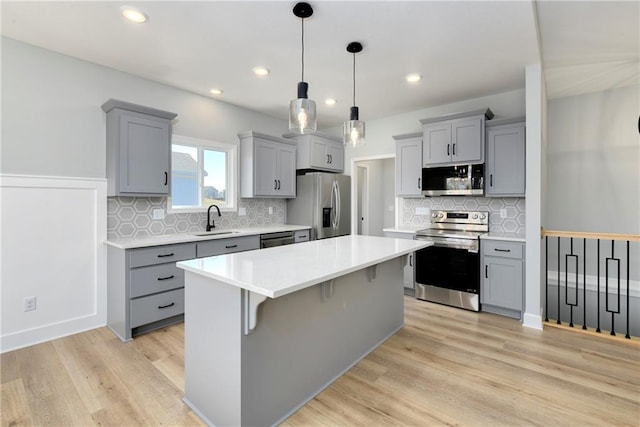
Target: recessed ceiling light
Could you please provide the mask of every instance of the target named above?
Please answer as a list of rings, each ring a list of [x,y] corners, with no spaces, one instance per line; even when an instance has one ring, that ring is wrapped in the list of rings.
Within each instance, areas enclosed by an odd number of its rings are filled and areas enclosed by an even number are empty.
[[[122,15],[129,20],[136,23],[144,23],[148,20],[148,16],[143,12],[137,9],[127,6],[123,6],[121,10]]]
[[[417,73],[413,73],[406,76],[406,81],[410,83],[415,83],[421,80],[422,78],[422,76],[421,75]]]
[[[221,89],[215,88],[211,88],[209,92],[214,95],[222,95],[223,91]]]
[[[259,66],[253,68],[253,72],[256,76],[260,76],[261,77],[269,75],[270,71],[270,70],[265,67]]]
[[[331,106],[335,105],[337,102],[337,100],[332,98],[328,98],[324,101],[326,105]]]

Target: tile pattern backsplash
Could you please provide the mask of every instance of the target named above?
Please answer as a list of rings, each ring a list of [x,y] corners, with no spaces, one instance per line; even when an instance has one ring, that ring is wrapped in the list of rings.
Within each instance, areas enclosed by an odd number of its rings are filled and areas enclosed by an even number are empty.
[[[420,207],[432,210],[450,210],[483,211],[489,211],[489,230],[501,232],[518,232],[523,233],[525,229],[525,198],[495,198],[473,197],[426,197],[421,199],[415,198],[407,198],[402,200],[401,219],[401,225],[419,226],[427,228],[430,223],[430,215],[416,214],[416,208]],[[501,218],[500,209],[506,209],[506,218]]]
[[[167,213],[167,199],[159,197],[108,197],[107,202],[107,238],[137,237],[204,231],[206,226],[206,213]],[[239,216],[237,212],[222,212],[222,217],[218,217],[216,211],[212,210],[217,228],[223,229],[281,224],[285,221],[286,200],[277,199],[239,199],[238,207],[244,207],[246,211],[246,216]],[[163,220],[153,219],[153,209],[161,209],[166,212]],[[269,207],[273,207],[273,214],[269,214]]]

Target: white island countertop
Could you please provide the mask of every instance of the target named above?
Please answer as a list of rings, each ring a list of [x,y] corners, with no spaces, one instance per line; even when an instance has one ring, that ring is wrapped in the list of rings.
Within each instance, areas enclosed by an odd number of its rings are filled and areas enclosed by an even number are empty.
[[[427,247],[432,244],[424,241],[367,236],[350,235],[346,236],[318,240],[254,251],[250,251],[178,262],[177,266],[185,270],[243,289],[271,298],[276,298],[388,260],[411,253],[419,249]]]

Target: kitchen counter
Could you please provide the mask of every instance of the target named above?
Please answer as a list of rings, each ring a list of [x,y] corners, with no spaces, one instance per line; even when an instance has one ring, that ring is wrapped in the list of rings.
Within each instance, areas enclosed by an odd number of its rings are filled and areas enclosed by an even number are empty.
[[[279,247],[178,262],[185,273],[185,386],[184,401],[209,425],[251,426],[256,425],[278,425],[402,327],[404,323],[403,268],[409,253],[431,244],[423,241],[366,236],[344,236]]]
[[[509,241],[513,241],[525,243],[525,233],[505,232],[491,231],[481,235],[480,238],[482,240],[494,240]]]
[[[218,280],[225,284],[256,293],[271,298],[276,298],[388,260],[411,253],[418,249],[430,246],[428,242],[367,236],[352,235],[301,243],[294,246],[282,246],[259,251],[251,251],[183,261],[177,263],[178,267],[202,276]]]
[[[194,242],[243,236],[256,235],[279,232],[306,230],[311,228],[306,226],[282,224],[280,225],[273,225],[261,227],[240,228],[228,229],[215,229],[215,231],[231,231],[231,233],[219,234],[215,234],[204,236],[197,236],[194,234],[204,233],[204,230],[197,232],[151,236],[138,238],[124,238],[108,239],[105,244],[121,249],[128,249],[183,243]]]

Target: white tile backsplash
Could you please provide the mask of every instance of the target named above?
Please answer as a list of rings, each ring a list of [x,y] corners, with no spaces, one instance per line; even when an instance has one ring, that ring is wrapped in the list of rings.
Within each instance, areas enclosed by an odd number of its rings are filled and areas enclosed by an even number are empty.
[[[430,210],[453,210],[476,211],[489,211],[489,230],[494,231],[523,233],[525,225],[525,198],[496,198],[474,197],[426,197],[421,199],[415,198],[407,198],[402,200],[401,219],[399,225],[414,226],[427,228],[430,224]],[[506,217],[501,218],[501,212],[504,208]]]

